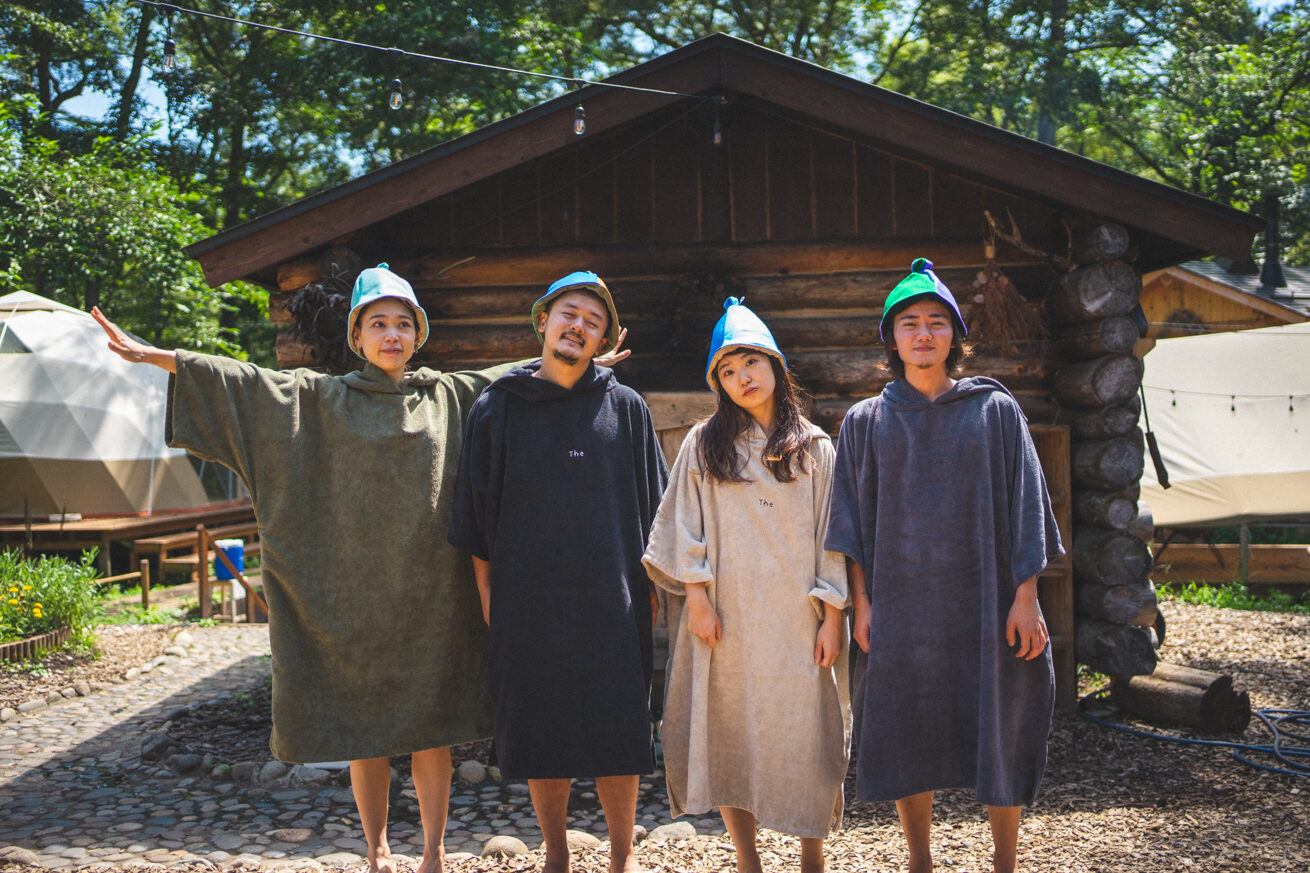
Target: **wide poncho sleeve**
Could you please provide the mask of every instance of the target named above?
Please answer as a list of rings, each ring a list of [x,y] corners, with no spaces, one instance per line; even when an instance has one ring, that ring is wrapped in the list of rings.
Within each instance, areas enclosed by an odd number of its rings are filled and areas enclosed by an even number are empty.
[[[857,788],[861,800],[889,800],[938,789],[974,786],[982,803],[1001,807],[1031,804],[1044,771],[1054,692],[1050,647],[1034,661],[1019,659],[1004,634],[1017,585],[1038,574],[1062,549],[1044,480],[1022,411],[1001,385],[987,378],[973,376],[931,402],[902,379],[889,384],[880,396],[854,405],[843,422],[834,477],[828,546],[861,563],[871,606],[870,646],[862,711]]]
[[[832,668],[819,668],[812,659],[825,602],[841,610],[848,601],[843,557],[823,548],[833,453],[831,440],[813,427],[806,467],[793,482],[779,482],[763,461],[765,434],[755,425],[737,440],[748,482],[724,483],[705,476],[698,465],[698,445],[704,429],[692,429],[679,452],[643,559],[650,576],[667,592],[670,635],[664,714],[661,731],[670,804],[674,815],[703,813],[724,805],[750,810],[763,826],[803,837],[821,837],[840,825],[849,745],[849,715],[846,650]],[[689,633],[684,587],[689,583],[706,583],[706,594],[719,616],[723,635],[713,650]]]
[[[169,443],[232,468],[251,492],[261,540],[262,583],[270,608],[273,684],[273,754],[284,761],[314,762],[383,757],[479,739],[491,733],[487,672],[487,638],[468,560],[447,544],[444,535],[466,414],[480,392],[507,368],[450,374],[418,369],[400,387],[374,366],[340,378],[305,371],[277,372],[217,357],[178,352],[177,373],[171,381],[167,429]]]

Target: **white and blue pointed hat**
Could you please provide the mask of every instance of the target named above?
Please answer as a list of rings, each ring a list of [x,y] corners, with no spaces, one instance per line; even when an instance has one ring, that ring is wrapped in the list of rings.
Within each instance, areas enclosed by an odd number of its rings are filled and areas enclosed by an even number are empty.
[[[728,297],[724,304],[725,312],[714,328],[711,339],[705,379],[711,390],[718,390],[718,383],[714,373],[718,362],[726,354],[741,348],[756,349],[775,358],[786,368],[787,363],[768,327],[755,313],[744,305],[744,298]]]

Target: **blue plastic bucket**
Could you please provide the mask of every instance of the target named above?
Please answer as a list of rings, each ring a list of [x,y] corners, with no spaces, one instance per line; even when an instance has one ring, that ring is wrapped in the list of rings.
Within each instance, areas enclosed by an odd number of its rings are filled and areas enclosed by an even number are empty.
[[[223,539],[214,542],[218,549],[225,553],[237,571],[244,573],[244,543],[242,539]],[[235,578],[221,560],[215,557],[214,562],[214,579],[221,581],[228,581]]]

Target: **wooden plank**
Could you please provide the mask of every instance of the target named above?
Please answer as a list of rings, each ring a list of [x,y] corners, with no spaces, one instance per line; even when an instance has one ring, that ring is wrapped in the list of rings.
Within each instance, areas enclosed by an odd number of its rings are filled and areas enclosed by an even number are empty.
[[[932,206],[934,194],[933,189],[933,171],[925,165],[897,158],[894,161],[893,186],[893,198],[895,206],[895,221],[892,234],[899,238],[930,238],[934,235]]]
[[[688,427],[713,414],[718,405],[718,395],[707,388],[705,390],[689,392],[647,392],[643,397],[651,413],[653,425],[657,431]]]
[[[540,245],[538,167],[534,163],[524,166],[511,169],[499,177],[501,243],[511,246]]]
[[[931,206],[934,235],[940,238],[957,239],[980,239],[987,231],[984,214],[982,186],[953,173],[941,172],[934,175]]]
[[[813,167],[812,206],[814,213],[814,236],[819,239],[848,239],[857,236],[856,194],[858,189],[855,144],[849,139],[829,135],[821,131],[811,131],[812,163]]]
[[[768,120],[768,146],[767,205],[769,216],[769,238],[775,240],[808,240],[814,237],[811,189],[811,160],[808,129],[786,119],[775,116]]]
[[[458,218],[452,225],[452,243],[456,246],[479,246],[495,245],[499,243],[500,191],[498,180],[491,179],[468,186],[455,193],[451,209]]]
[[[578,171],[576,150],[570,150],[541,161],[538,180],[540,195],[538,212],[541,224],[540,231],[541,244],[548,246],[576,244],[577,238],[577,210],[575,182]]]
[[[701,176],[700,231],[697,241],[723,243],[732,241],[732,202],[729,165],[730,151],[727,144],[730,108],[715,106],[719,116],[722,139],[718,146],[713,143],[713,112],[707,112],[704,117],[708,122],[708,129],[702,132],[700,159]]]
[[[614,142],[612,136],[583,143],[578,152],[579,169],[577,181],[578,227],[578,241],[588,244],[602,244],[618,242],[616,202],[619,197],[614,164]]]
[[[650,240],[652,231],[653,201],[652,150],[645,131],[635,129],[619,132],[614,138],[614,173],[617,188],[621,193],[616,192],[616,240]]]
[[[652,241],[662,243],[688,242],[698,239],[700,234],[699,222],[700,186],[699,144],[696,140],[696,129],[680,125],[666,129],[652,140],[652,176],[653,184]]]
[[[892,159],[888,153],[869,148],[861,144],[856,146],[856,181],[857,235],[863,239],[885,239],[891,237],[895,219],[895,200],[893,196],[893,182]]]
[[[1240,548],[1238,544],[1171,543],[1155,555],[1156,566],[1151,577],[1158,583],[1184,583],[1193,582],[1214,585],[1223,585],[1239,581],[1239,558]],[[1248,583],[1277,583],[1310,584],[1310,545],[1256,544],[1248,548]]]
[[[770,239],[769,214],[769,156],[768,140],[769,130],[758,115],[739,113],[734,121],[732,137],[728,140],[731,181],[732,238],[733,242],[754,242]]]

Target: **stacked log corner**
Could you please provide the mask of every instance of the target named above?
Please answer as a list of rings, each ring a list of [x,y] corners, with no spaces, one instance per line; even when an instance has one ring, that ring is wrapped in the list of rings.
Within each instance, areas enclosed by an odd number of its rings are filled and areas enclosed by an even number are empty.
[[[1127,233],[1118,225],[1102,224],[1076,237],[1073,248],[1079,263],[1063,276],[1050,298],[1050,310],[1065,362],[1052,376],[1052,395],[1070,423],[1074,521],[1073,543],[1067,543],[1074,569],[1075,649],[1077,660],[1095,670],[1120,679],[1151,674],[1156,665],[1158,611],[1155,590],[1151,580],[1150,515],[1139,502],[1139,485],[1145,458],[1143,435],[1137,425],[1143,364],[1132,352],[1139,334],[1131,316],[1140,299],[1141,277],[1126,259],[1130,243]]]

